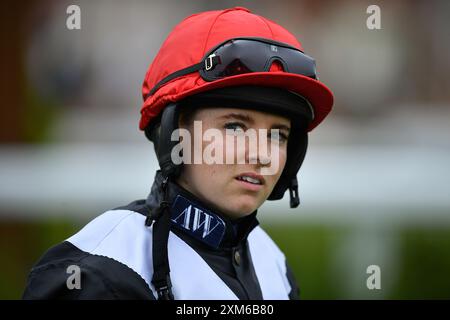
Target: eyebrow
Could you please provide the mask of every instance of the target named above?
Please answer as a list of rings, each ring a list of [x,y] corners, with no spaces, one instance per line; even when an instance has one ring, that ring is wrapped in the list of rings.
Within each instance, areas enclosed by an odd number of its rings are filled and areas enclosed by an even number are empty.
[[[221,119],[235,119],[247,122],[253,124],[254,122],[254,121],[251,117],[246,114],[238,113],[231,113],[218,117]]]
[[[233,113],[226,114],[219,117],[221,119],[235,119],[240,120],[246,122],[250,124],[254,124],[254,120],[249,115],[241,113],[237,113],[233,112]],[[282,124],[276,124],[272,125],[271,129],[275,129],[286,130],[289,134],[290,130],[290,127],[286,125]]]

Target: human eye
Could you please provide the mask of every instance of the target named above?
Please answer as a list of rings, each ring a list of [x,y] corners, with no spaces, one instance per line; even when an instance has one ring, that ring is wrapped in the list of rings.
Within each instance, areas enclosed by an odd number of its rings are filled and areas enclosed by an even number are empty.
[[[277,141],[281,144],[286,143],[288,139],[288,135],[285,133],[281,131],[277,130],[271,130],[271,131],[268,135],[268,136],[271,141],[273,140]]]
[[[230,133],[236,133],[234,134],[240,133],[244,133],[246,127],[243,123],[239,122],[229,122],[225,124],[224,127],[227,131],[231,130],[232,132]]]

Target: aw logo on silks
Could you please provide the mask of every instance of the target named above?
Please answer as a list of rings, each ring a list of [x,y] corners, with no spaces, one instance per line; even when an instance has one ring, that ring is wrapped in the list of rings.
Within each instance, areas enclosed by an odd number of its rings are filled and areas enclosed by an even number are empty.
[[[199,206],[195,203],[179,195],[178,194],[171,208],[171,220],[173,224],[187,232],[199,240],[217,249],[225,233],[225,222],[218,216]]]

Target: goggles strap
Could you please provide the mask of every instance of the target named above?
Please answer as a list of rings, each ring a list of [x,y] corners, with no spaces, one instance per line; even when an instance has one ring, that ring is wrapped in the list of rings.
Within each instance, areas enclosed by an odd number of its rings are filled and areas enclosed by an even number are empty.
[[[157,83],[147,95],[144,99],[144,101],[151,96],[163,85],[171,80],[182,76],[188,74],[195,72],[202,69],[209,70],[214,68],[220,61],[220,57],[213,54],[211,54],[201,62],[182,69],[175,72],[167,76]]]

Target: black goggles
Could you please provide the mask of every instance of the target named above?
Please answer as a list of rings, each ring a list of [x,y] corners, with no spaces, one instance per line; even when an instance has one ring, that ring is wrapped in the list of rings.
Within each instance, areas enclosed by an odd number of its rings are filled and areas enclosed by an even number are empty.
[[[209,82],[231,76],[254,72],[267,72],[274,61],[278,61],[282,66],[285,72],[297,74],[309,77],[313,79],[317,79],[316,72],[315,60],[296,48],[285,43],[263,38],[234,38],[225,41],[218,45],[207,53],[200,63],[188,67],[177,71],[164,78],[156,84],[145,98],[146,99],[152,95],[163,85],[173,79],[194,72],[198,71],[204,80]]]

